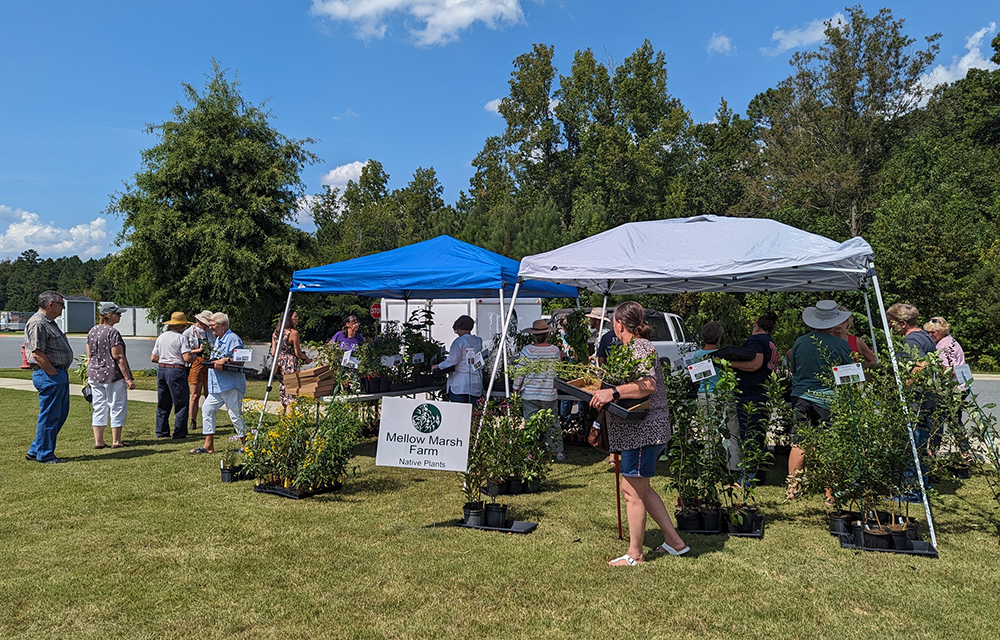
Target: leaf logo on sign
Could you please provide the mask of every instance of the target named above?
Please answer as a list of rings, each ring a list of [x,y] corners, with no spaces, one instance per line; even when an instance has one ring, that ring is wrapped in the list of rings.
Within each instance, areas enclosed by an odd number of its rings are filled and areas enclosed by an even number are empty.
[[[416,408],[411,415],[411,420],[414,427],[417,431],[425,434],[434,432],[441,426],[442,418],[440,411],[437,407],[431,404],[425,403]]]

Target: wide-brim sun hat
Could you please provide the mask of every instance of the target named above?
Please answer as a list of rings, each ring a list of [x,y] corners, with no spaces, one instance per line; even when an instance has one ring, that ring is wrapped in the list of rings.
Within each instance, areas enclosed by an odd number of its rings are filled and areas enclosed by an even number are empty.
[[[551,333],[551,328],[546,320],[541,319],[533,322],[532,327],[522,330],[526,333],[534,335],[542,335]]]
[[[823,330],[832,328],[842,323],[851,317],[851,312],[839,310],[836,302],[832,300],[822,300],[817,302],[815,306],[807,307],[802,311],[802,320],[809,327],[815,329]]]
[[[602,316],[601,309],[593,308],[585,317],[600,320]],[[613,315],[613,310],[609,309],[603,315],[605,321],[610,321]]]
[[[161,323],[169,326],[186,325],[194,324],[187,320],[185,313],[178,311],[171,314],[170,320]]]
[[[195,319],[207,325],[211,320],[213,313],[209,310],[204,310],[197,314],[196,313]]]

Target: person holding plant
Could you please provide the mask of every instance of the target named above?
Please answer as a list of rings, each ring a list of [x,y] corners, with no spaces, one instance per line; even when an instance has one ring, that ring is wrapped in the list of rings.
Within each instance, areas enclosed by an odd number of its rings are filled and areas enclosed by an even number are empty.
[[[807,307],[802,311],[802,321],[814,331],[798,338],[790,351],[790,366],[793,374],[791,396],[796,420],[813,424],[828,423],[830,419],[830,408],[833,392],[827,381],[832,378],[832,367],[853,362],[851,350],[846,340],[834,335],[834,329],[849,318],[850,313],[839,309],[837,303],[831,300],[820,300],[815,306]],[[792,445],[789,455],[786,500],[795,499],[801,494],[806,452],[799,446],[798,436],[794,424],[790,432]],[[828,489],[826,503],[833,505],[833,499]]]
[[[104,437],[104,432],[110,420],[112,439],[111,448],[120,448],[124,446],[121,436],[127,412],[127,391],[135,389],[134,379],[125,354],[126,345],[119,331],[113,327],[121,320],[122,309],[112,302],[103,302],[99,308],[100,322],[89,330],[87,337],[86,350],[88,363],[87,378],[93,394],[92,400],[93,404],[92,424],[96,449],[107,448]]]
[[[346,319],[342,330],[335,333],[330,342],[336,345],[345,352],[352,351],[363,344],[366,341],[359,331],[360,324],[358,318],[354,315],[349,315]]]
[[[293,373],[299,370],[300,362],[308,364],[313,361],[301,351],[299,331],[297,331],[298,315],[294,310],[285,322],[285,328],[279,345],[278,334],[283,322],[278,323],[272,335],[271,350],[277,362],[277,371],[282,374]],[[279,391],[279,395],[282,414],[287,414],[295,398],[287,393],[285,383],[281,381]]]
[[[556,416],[557,395],[554,385],[555,371],[530,373],[513,381],[514,388],[521,394],[523,407],[523,416],[526,422],[536,413],[546,409],[550,410],[553,418],[546,431],[546,437],[549,453],[556,453],[556,461],[564,461],[562,430]],[[541,319],[533,322],[532,327],[524,332],[533,336],[533,344],[526,345],[520,352],[517,358],[518,365],[541,361],[558,362],[561,358],[560,349],[549,342],[550,330],[548,323]]]
[[[638,302],[630,301],[617,306],[611,327],[624,346],[639,363],[639,374],[635,380],[595,392],[590,405],[599,409],[620,398],[635,399],[650,397],[650,406],[647,416],[638,420],[627,420],[608,414],[607,422],[609,449],[621,452],[621,469],[624,480],[622,491],[625,495],[629,534],[629,548],[625,554],[610,561],[609,566],[632,566],[644,562],[643,547],[647,513],[651,516],[663,532],[664,541],[655,551],[672,555],[683,555],[690,550],[678,534],[661,498],[649,483],[655,474],[657,461],[663,453],[671,434],[667,395],[665,389],[662,371],[653,346],[649,340],[652,330],[646,320],[644,309]]]
[[[739,441],[745,443],[749,437],[756,443],[759,451],[763,451],[766,445],[766,424],[762,427],[761,422],[764,417],[767,400],[764,383],[777,367],[779,359],[779,353],[770,334],[777,322],[777,316],[772,310],[762,315],[753,325],[752,334],[743,344],[742,348],[755,353],[752,360],[731,362],[731,366],[735,370],[737,381],[736,411],[738,423]],[[755,474],[744,474],[743,482],[754,478]],[[765,481],[763,477],[756,477],[761,482]]]
[[[469,315],[462,315],[453,323],[453,329],[458,336],[452,344],[447,358],[439,365],[432,365],[432,371],[440,369],[445,372],[450,372],[446,388],[451,402],[474,404],[483,396],[482,374],[474,365],[476,355],[483,351],[483,343],[481,338],[471,335],[475,322]]]
[[[246,428],[242,413],[242,404],[246,389],[245,374],[240,371],[227,371],[222,366],[232,361],[235,350],[244,348],[241,338],[231,330],[228,316],[224,313],[214,313],[208,326],[217,338],[212,354],[212,367],[209,371],[209,395],[202,408],[202,430],[205,437],[204,445],[190,451],[191,454],[214,453],[214,440],[216,415],[222,406],[226,407],[235,430],[242,442],[246,434]]]
[[[205,351],[207,345],[210,352],[211,345],[215,343],[215,337],[207,327],[213,313],[207,309],[195,315],[196,321],[183,332],[187,344],[182,356],[189,365],[188,377],[189,395],[189,411],[190,431],[197,431],[197,415],[199,407],[199,398],[203,393],[207,398],[207,380],[208,372],[204,364],[209,358],[210,353]]]

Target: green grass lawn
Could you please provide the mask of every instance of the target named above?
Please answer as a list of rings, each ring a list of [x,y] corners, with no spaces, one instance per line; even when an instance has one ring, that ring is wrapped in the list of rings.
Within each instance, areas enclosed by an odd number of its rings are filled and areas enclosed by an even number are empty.
[[[688,535],[689,556],[659,558],[635,568],[608,568],[605,561],[626,551],[617,538],[613,476],[595,450],[568,446],[568,463],[557,465],[545,493],[509,498],[518,518],[540,522],[537,531],[525,536],[465,530],[450,526],[464,503],[456,474],[374,467],[374,442],[357,447],[356,471],[340,492],[297,501],[252,492],[252,482],[220,484],[217,456],[189,456],[194,437],[182,443],[153,440],[153,404],[131,403],[123,450],[93,450],[87,403],[75,396],[56,451],[67,464],[44,465],[23,460],[33,433],[38,400],[33,393],[0,389],[0,638],[643,638],[997,638],[1000,547],[982,479],[942,483],[935,502],[941,555],[938,559],[842,550],[826,530],[825,511],[818,496],[782,506],[780,486],[765,486],[761,506],[769,521],[763,540]],[[647,555],[663,540],[650,528],[646,537]]]

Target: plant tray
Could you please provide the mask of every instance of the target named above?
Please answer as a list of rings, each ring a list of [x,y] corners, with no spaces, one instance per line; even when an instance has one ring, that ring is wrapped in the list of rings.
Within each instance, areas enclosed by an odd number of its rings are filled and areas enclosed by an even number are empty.
[[[762,539],[764,534],[764,516],[759,514],[754,518],[753,529],[749,532],[737,532],[729,531],[728,524],[728,520],[724,517],[721,518],[719,530],[677,530],[679,534],[714,535],[726,535],[734,537],[742,537]]]
[[[470,525],[466,524],[462,519],[457,520],[457,526],[465,528],[489,531],[497,531],[510,533],[525,534],[529,533],[536,529],[539,524],[535,522],[513,521],[508,520],[509,527],[494,527]]]
[[[613,402],[607,405],[607,412],[619,418],[630,420],[638,420],[644,418],[648,415],[649,403],[649,399],[641,402],[630,409],[623,407],[618,404]],[[561,391],[578,399],[589,403],[593,396],[593,394],[581,388],[582,383],[582,379],[567,381],[555,377],[554,384],[556,390]]]
[[[300,499],[307,498],[312,496],[336,491],[341,488],[341,483],[336,484],[325,488],[310,491],[306,490],[299,490],[292,488],[287,488],[280,485],[264,484],[254,485],[255,492],[272,494],[291,499]]]
[[[854,534],[852,533],[848,534],[836,534],[840,539],[840,544],[842,548],[862,551],[881,552],[932,557],[938,557],[938,552],[929,542],[918,540],[907,540],[907,549],[903,550],[894,548],[890,549],[873,548],[862,546],[856,546],[852,541]]]

